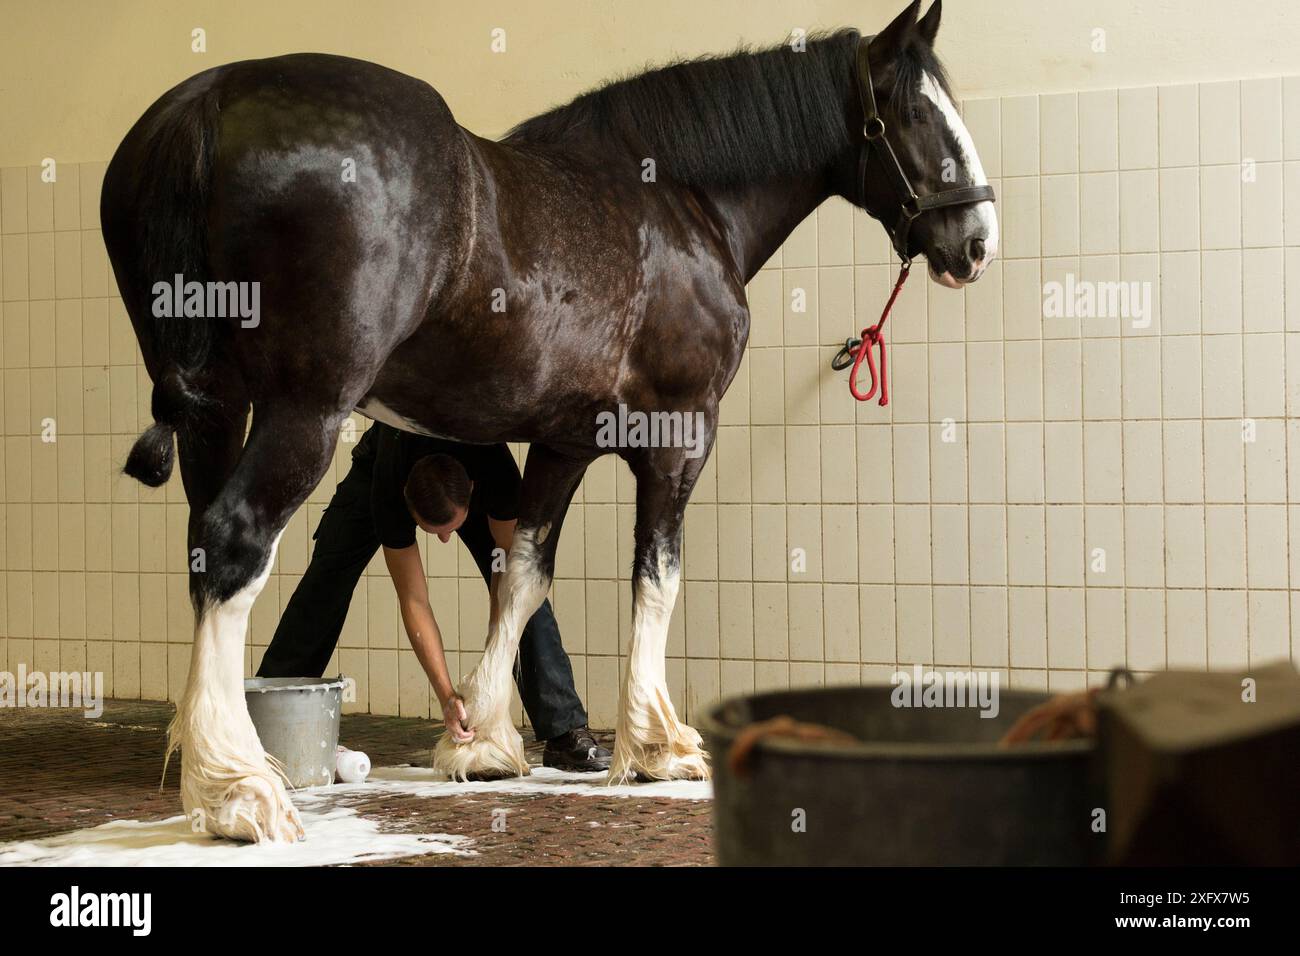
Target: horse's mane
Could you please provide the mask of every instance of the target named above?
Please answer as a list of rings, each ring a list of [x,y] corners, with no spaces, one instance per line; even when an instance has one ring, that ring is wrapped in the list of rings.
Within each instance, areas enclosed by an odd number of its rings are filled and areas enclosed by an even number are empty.
[[[522,122],[507,134],[505,142],[554,144],[582,134],[618,140],[656,162],[659,171],[685,185],[696,187],[726,186],[809,173],[822,169],[851,145],[844,115],[844,95],[854,71],[857,31],[846,29],[808,37],[805,52],[794,52],[787,43],[758,51],[742,48],[732,54],[681,61],[615,81],[581,95],[569,103]],[[912,42],[899,58],[891,105],[904,110],[919,90],[921,71],[928,72],[947,91],[946,73],[927,43]]]

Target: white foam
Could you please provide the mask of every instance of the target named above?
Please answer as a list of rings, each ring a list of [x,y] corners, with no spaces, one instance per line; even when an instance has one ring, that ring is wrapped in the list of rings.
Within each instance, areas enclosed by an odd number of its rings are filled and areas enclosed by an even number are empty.
[[[607,774],[582,774],[535,766],[529,776],[495,781],[456,782],[445,778],[432,769],[406,766],[376,769],[366,783],[343,784],[292,793],[303,820],[308,839],[299,843],[242,844],[191,831],[187,817],[177,816],[158,821],[117,820],[98,826],[37,840],[0,844],[0,866],[177,866],[317,866],[349,864],[439,853],[473,856],[473,841],[460,835],[381,832],[379,822],[358,816],[353,808],[332,806],[334,796],[373,794],[377,791],[416,798],[444,798],[470,794],[551,794],[706,800],[712,797],[711,782],[685,780],[606,786]],[[618,823],[587,823],[591,826],[617,827]]]
[[[472,855],[472,840],[455,834],[381,833],[378,822],[361,817],[351,808],[312,808],[316,801],[299,792],[295,796],[309,838],[301,843],[239,843],[193,832],[186,817],[178,816],[159,821],[118,820],[100,826],[33,841],[0,844],[0,866],[168,866],[185,867],[266,866],[300,867],[348,864],[446,852],[462,856]]]
[[[375,769],[366,784],[332,787],[336,793],[377,787],[390,792],[422,797],[441,797],[472,793],[537,794],[566,794],[596,797],[615,797],[668,798],[690,800],[712,800],[712,786],[710,781],[673,780],[606,786],[608,772],[599,774],[567,772],[545,767],[533,767],[530,775],[495,781],[456,782],[447,779],[431,769],[407,766]]]

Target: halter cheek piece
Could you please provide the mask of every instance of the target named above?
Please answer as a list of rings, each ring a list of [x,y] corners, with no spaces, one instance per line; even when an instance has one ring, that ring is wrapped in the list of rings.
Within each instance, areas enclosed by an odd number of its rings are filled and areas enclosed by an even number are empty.
[[[917,194],[902,167],[887,134],[886,125],[878,110],[871,73],[868,49],[871,38],[859,36],[856,54],[857,83],[863,114],[863,141],[859,156],[858,166],[862,205],[866,202],[868,162],[873,154],[878,156],[887,176],[891,178],[900,197],[899,215],[890,234],[893,245],[904,264],[910,264],[907,243],[912,222],[925,212],[933,209],[995,200],[994,189],[988,185],[956,187],[921,196]]]

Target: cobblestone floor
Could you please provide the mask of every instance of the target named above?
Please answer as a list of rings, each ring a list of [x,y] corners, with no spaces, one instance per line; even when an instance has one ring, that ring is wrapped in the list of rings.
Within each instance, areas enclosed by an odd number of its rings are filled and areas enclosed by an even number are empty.
[[[475,793],[433,798],[376,791],[375,795],[339,795],[338,803],[380,823],[383,829],[458,834],[474,839],[475,857],[440,855],[411,857],[376,865],[522,865],[711,865],[711,803],[679,799],[535,794]],[[168,768],[164,789],[159,790],[166,725],[173,711],[170,704],[135,701],[107,701],[102,717],[93,721],[69,710],[0,710],[0,842],[35,839],[124,818],[143,820],[163,819],[180,813],[177,760]],[[375,767],[409,765],[427,767],[440,724],[418,719],[345,714],[340,737],[347,746],[368,753]],[[492,830],[493,810],[506,809],[506,832]],[[541,765],[541,745],[534,742],[527,746],[530,762]]]

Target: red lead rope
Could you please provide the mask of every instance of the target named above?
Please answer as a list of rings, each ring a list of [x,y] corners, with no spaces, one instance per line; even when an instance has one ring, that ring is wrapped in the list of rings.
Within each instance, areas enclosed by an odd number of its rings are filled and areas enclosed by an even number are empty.
[[[910,272],[910,263],[903,263],[899,276],[879,320],[875,325],[863,329],[859,347],[848,350],[854,359],[849,379],[849,389],[854,398],[860,401],[870,400],[875,394],[878,384],[880,389],[879,406],[887,406],[889,400],[886,345],[884,337],[884,325],[904,283]],[[864,394],[859,391],[856,384],[856,376],[865,356],[871,375],[871,388]],[[880,363],[878,371],[873,354],[873,348],[877,344],[880,351]]]

